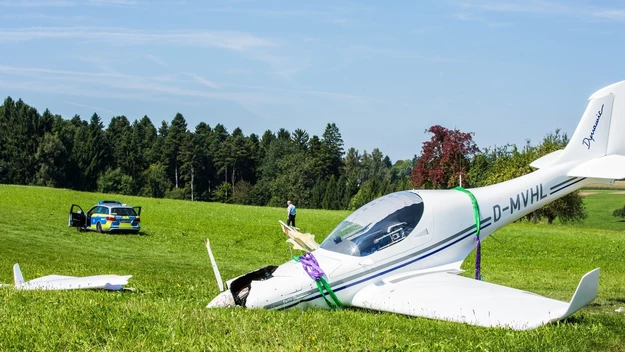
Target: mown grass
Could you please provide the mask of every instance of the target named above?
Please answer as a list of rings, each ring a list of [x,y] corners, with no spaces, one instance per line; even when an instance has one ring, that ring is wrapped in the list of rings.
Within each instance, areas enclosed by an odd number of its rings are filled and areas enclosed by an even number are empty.
[[[8,288],[0,289],[0,350],[253,350],[329,351],[344,350],[486,350],[561,351],[606,350],[621,351],[625,349],[625,315],[614,310],[625,305],[625,224],[610,214],[625,203],[625,195],[615,195],[613,191],[602,191],[585,197],[590,216],[584,223],[571,226],[518,223],[505,227],[483,245],[482,270],[487,281],[528,290],[561,300],[569,300],[583,274],[597,266],[602,269],[598,299],[562,323],[522,332],[503,329],[487,329],[458,324],[355,309],[336,311],[275,311],[203,308],[218,293],[203,241],[208,235],[224,278],[230,278],[267,264],[279,264],[290,259],[290,252],[276,221],[285,215],[285,209],[253,207],[120,196],[115,198],[132,205],[142,205],[142,235],[101,235],[93,232],[81,233],[66,227],[69,207],[73,202],[88,207],[108,195],[44,188],[0,185],[0,282],[12,283],[12,265],[18,261],[27,280],[47,274],[90,275],[110,273],[134,275],[129,286],[137,289],[133,292],[78,291],[21,292]],[[318,235],[318,242],[350,212],[298,209],[298,227]],[[471,274],[474,258],[469,256],[463,267]]]

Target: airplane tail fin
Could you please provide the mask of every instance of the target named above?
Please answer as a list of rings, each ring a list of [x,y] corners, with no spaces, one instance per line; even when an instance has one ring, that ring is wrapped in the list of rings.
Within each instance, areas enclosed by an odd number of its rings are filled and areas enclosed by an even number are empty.
[[[562,150],[554,152],[534,161],[531,165],[538,168],[575,161],[579,163],[566,175],[572,177],[583,177],[609,179],[620,179],[625,178],[625,122],[625,80],[600,89],[589,98],[589,103],[582,117],[567,146]]]
[[[20,286],[25,282],[21,271],[19,266],[20,265],[16,263],[13,267],[15,288]]]

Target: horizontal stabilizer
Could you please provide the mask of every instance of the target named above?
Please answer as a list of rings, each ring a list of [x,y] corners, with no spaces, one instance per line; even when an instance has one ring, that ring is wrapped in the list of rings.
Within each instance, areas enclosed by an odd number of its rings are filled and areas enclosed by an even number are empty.
[[[583,277],[570,304],[538,295],[533,293],[446,273],[439,273],[420,276],[395,283],[379,281],[364,288],[355,295],[352,301],[352,306],[415,316],[457,322],[486,327],[506,327],[517,330],[526,330],[536,328],[545,324],[562,319],[570,315],[594,299],[597,293],[599,269],[596,269]]]
[[[603,178],[601,179],[621,179],[625,178],[625,156],[613,154],[587,161],[575,167],[568,172],[567,176],[572,177]]]
[[[538,169],[553,165],[557,160],[563,151],[564,150],[557,150],[542,157],[532,162],[530,165],[531,166]]]

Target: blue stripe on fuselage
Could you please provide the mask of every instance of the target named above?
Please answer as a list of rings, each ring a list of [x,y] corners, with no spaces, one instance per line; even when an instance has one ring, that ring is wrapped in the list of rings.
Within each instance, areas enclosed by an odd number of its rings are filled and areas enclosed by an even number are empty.
[[[426,258],[443,250],[448,248],[457,243],[475,234],[476,230],[469,233],[450,243],[431,252],[417,258],[408,261],[390,269],[381,272],[370,276],[360,280],[341,286],[333,290],[333,292],[337,292],[362,283],[376,278],[380,276],[385,275],[396,270],[404,267]],[[303,302],[311,301],[322,297],[321,294],[317,294],[309,298],[301,299],[289,305],[278,308],[276,309],[287,309],[297,305]],[[488,223],[480,227],[480,229],[485,229],[493,223]]]

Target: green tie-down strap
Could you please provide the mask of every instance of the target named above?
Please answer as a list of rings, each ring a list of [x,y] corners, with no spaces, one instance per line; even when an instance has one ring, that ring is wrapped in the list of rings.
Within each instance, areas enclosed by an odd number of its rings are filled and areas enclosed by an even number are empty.
[[[456,187],[455,190],[461,191],[469,196],[472,202],[474,214],[475,221],[477,230],[476,234],[476,238],[480,239],[479,238],[480,232],[480,212],[478,203],[474,195],[469,191],[461,187]]]
[[[330,286],[324,277],[323,278],[324,273],[323,272],[314,258],[311,253],[307,253],[305,256],[299,257],[293,256],[293,258],[296,262],[300,262],[304,267],[305,271],[313,278],[321,295],[324,299],[326,303],[331,309],[335,310],[338,308],[344,308],[344,306],[332,290]],[[334,302],[334,303],[329,300],[326,296],[325,290],[330,296]],[[300,258],[305,258],[305,262],[301,262]],[[310,272],[314,272],[313,276]]]
[[[481,227],[479,206],[477,201],[474,195],[469,191],[461,187],[456,187],[455,189],[467,194],[470,198],[472,202],[473,208],[476,227],[476,234],[475,239],[477,243],[476,252],[475,277],[476,280],[482,280],[482,276],[480,271],[481,263],[481,252],[480,229]]]

